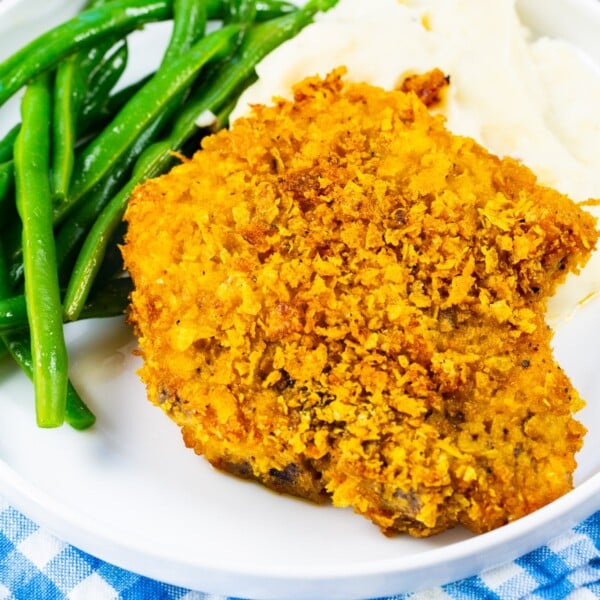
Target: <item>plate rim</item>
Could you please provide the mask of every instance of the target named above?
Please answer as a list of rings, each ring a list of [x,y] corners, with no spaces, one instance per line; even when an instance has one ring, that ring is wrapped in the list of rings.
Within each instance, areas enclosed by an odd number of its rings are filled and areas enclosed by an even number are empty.
[[[144,546],[144,540],[121,539],[117,531],[107,530],[84,514],[73,515],[66,504],[51,498],[49,494],[24,478],[0,457],[0,488],[2,495],[15,508],[68,543],[120,567],[160,581],[213,593],[250,597],[295,599],[307,597],[305,585],[319,585],[336,592],[335,586],[340,586],[341,596],[327,594],[329,599],[355,597],[353,589],[360,590],[366,582],[385,576],[389,577],[388,588],[378,593],[394,594],[422,589],[448,582],[447,573],[452,569],[452,580],[470,576],[481,571],[477,556],[499,545],[504,545],[505,561],[523,555],[523,547],[534,548],[563,532],[600,509],[600,473],[594,474],[559,499],[514,522],[484,534],[437,548],[426,549],[411,557],[401,556],[346,566],[303,566],[302,572],[290,572],[290,567],[277,566],[269,571],[263,563],[226,566],[205,561],[200,565],[190,557],[165,556],[155,549]],[[600,3],[596,0],[562,0],[569,5],[591,13],[600,23]],[[0,5],[0,15],[15,7],[20,0],[4,0]],[[426,572],[428,576],[420,586],[414,584],[415,576]],[[528,537],[527,543],[513,544],[514,550],[506,546],[507,541],[523,540]],[[456,552],[449,561],[447,554],[449,547]],[[265,582],[276,585],[265,593]],[[433,576],[428,572],[433,566],[439,569]],[[225,590],[221,580],[230,578],[227,585]],[[288,589],[298,584],[298,589]]]
[[[571,528],[600,509],[600,473],[596,473],[563,496],[530,514],[497,529],[441,547],[424,550],[411,557],[401,556],[346,566],[302,566],[301,572],[294,572],[292,566],[268,568],[262,563],[225,565],[204,560],[200,564],[191,557],[167,555],[143,546],[144,540],[135,541],[121,537],[118,532],[95,525],[93,519],[80,514],[74,518],[67,505],[53,499],[24,478],[0,458],[0,486],[3,495],[12,506],[68,543],[121,568],[167,583],[211,593],[262,599],[295,600],[307,597],[303,592],[305,586],[334,587],[340,594],[326,598],[362,598],[361,594],[354,596],[352,591],[384,576],[389,578],[388,584],[380,588],[379,594],[393,594],[416,591],[474,575],[490,565],[477,559],[493,548],[504,547],[503,556],[496,564],[515,559]],[[427,574],[426,585],[415,584],[415,578]],[[438,567],[438,572],[432,576],[429,570]],[[287,587],[302,586],[295,590]]]

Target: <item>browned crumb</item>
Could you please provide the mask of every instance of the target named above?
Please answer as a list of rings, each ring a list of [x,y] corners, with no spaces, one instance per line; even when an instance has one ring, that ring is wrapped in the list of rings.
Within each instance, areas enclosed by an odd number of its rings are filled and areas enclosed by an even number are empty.
[[[449,84],[450,78],[443,73],[440,69],[434,69],[426,74],[416,74],[408,76],[403,79],[399,89],[404,92],[414,92],[418,97],[426,106],[430,107],[434,106],[440,102],[442,92]]]
[[[170,173],[136,188],[126,215],[130,227],[123,253],[135,283],[131,313],[145,361],[141,373],[150,398],[182,426],[185,443],[217,466],[285,492],[349,507],[373,520],[385,533],[404,532],[423,537],[459,524],[480,533],[527,514],[568,491],[585,428],[571,417],[583,403],[550,352],[551,332],[543,320],[546,300],[566,274],[586,261],[597,240],[594,219],[563,195],[537,185],[533,173],[513,160],[494,157],[471,139],[450,135],[441,116],[431,116],[415,94],[343,82],[341,69],[323,80],[312,77],[296,86],[294,102],[279,100],[274,107],[257,106],[250,117],[203,141],[203,150]]]

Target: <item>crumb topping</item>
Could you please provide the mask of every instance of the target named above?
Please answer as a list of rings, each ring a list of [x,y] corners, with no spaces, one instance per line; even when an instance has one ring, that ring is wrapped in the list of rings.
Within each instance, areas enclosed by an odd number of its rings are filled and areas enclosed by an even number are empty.
[[[344,82],[341,68],[324,79],[310,77],[296,86],[294,101],[278,100],[274,106],[255,106],[251,116],[237,120],[232,129],[205,138],[201,151],[166,175],[146,183],[135,190],[125,217],[130,225],[123,254],[135,283],[131,313],[145,361],[141,373],[150,398],[182,426],[186,443],[216,465],[313,500],[328,496],[336,506],[351,506],[386,531],[426,536],[460,523],[480,533],[535,510],[568,491],[585,428],[571,417],[583,402],[553,358],[550,346],[552,333],[544,321],[545,301],[562,279],[585,262],[598,239],[593,218],[560,193],[537,185],[533,173],[518,162],[493,156],[473,140],[448,133],[441,116],[432,116],[413,91],[441,89],[440,71],[430,81],[416,77],[404,89],[389,92],[364,84]]]

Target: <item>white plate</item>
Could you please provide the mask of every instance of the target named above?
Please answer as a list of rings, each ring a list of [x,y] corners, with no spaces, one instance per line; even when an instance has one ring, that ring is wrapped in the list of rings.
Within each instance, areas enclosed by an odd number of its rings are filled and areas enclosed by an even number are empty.
[[[144,389],[136,377],[137,360],[132,354],[135,342],[120,319],[71,325],[66,328],[72,364],[72,377],[99,418],[95,429],[82,433],[68,429],[40,430],[34,425],[31,384],[7,362],[0,362],[0,491],[9,502],[65,540],[105,560],[156,579],[204,591],[245,597],[276,598],[350,598],[373,597],[415,590],[467,576],[531,550],[600,508],[600,456],[597,450],[600,433],[600,347],[595,333],[600,330],[600,300],[596,298],[578,311],[572,319],[557,326],[556,355],[589,405],[579,415],[590,431],[579,459],[575,491],[531,515],[488,534],[473,536],[459,529],[423,541],[402,537],[387,539],[366,520],[345,510],[315,506],[215,472],[203,460],[184,448],[177,428],[145,399]],[[527,20],[541,30],[578,42],[600,63],[597,31],[600,27],[600,4],[593,0],[521,0],[520,7]],[[5,26],[21,14],[13,2],[0,2],[0,25]],[[11,31],[10,46],[0,38],[0,56],[11,50],[17,36],[33,35],[31,28]],[[15,117],[15,103],[0,112],[0,131],[6,130]],[[156,27],[139,44],[156,49],[155,38],[164,39],[165,29]],[[63,13],[55,9],[51,19],[58,20],[77,5],[63,2]],[[147,69],[148,54],[138,69]],[[37,2],[22,2],[30,10]]]

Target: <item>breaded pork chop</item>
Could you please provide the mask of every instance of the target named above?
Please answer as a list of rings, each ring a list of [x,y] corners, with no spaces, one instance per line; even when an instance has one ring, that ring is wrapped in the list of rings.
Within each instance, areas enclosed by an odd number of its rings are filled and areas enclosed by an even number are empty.
[[[472,140],[448,133],[440,116],[432,116],[414,93],[389,92],[364,84],[345,83],[339,70],[324,80],[312,77],[296,86],[294,102],[279,100],[273,107],[257,106],[231,129],[204,139],[202,150],[168,174],[136,188],[127,211],[128,231],[123,253],[135,284],[130,314],[144,359],[141,375],[151,399],[182,427],[185,443],[218,467],[284,492],[353,509],[371,519],[386,533],[404,532],[423,537],[459,524],[480,533],[522,516],[568,492],[585,428],[571,417],[583,402],[551,354],[551,332],[544,321],[545,301],[565,275],[585,262],[597,240],[594,220],[567,197],[538,185],[532,172],[512,159],[497,159]]]

